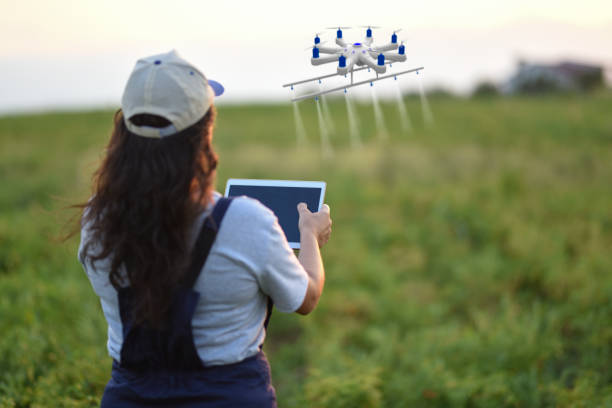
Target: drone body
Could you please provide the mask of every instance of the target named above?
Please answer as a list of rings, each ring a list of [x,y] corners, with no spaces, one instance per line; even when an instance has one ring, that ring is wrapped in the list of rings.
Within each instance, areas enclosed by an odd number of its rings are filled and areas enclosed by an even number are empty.
[[[398,45],[396,32],[394,32],[391,38],[391,42],[382,46],[373,46],[372,28],[368,27],[364,41],[362,42],[347,43],[343,38],[342,28],[338,28],[335,42],[340,47],[325,47],[320,45],[320,38],[316,35],[311,62],[314,65],[320,65],[333,62],[338,62],[337,73],[340,75],[344,75],[353,70],[354,65],[361,66],[368,66],[380,75],[386,72],[386,61],[393,62],[402,62],[406,61],[405,48],[403,44]],[[321,53],[331,55],[327,57],[320,57]],[[393,53],[389,52],[397,49],[399,53]]]
[[[421,70],[423,67],[416,68],[384,76],[378,76],[387,72],[387,66],[395,62],[406,62],[404,42],[398,44],[397,30],[393,31],[390,42],[381,46],[373,46],[372,28],[376,28],[368,25],[364,41],[351,43],[344,40],[342,30],[351,27],[337,27],[335,42],[337,46],[333,47],[324,46],[319,36],[320,32],[316,34],[312,48],[311,64],[315,66],[332,63],[338,63],[335,73],[282,85],[286,87],[290,86],[292,90],[294,85],[310,82],[318,80],[320,84],[322,79],[338,75],[345,76],[351,73],[350,84],[312,94],[296,97],[291,101],[297,101],[309,98],[344,89],[345,93],[348,88],[368,83],[372,86],[374,81],[392,77],[396,79],[398,75]],[[375,78],[355,83],[353,79],[353,73],[367,68],[374,70],[376,74]]]

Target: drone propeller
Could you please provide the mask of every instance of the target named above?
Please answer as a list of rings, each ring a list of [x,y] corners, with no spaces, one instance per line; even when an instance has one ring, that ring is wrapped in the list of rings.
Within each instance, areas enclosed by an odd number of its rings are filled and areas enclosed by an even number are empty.
[[[382,28],[379,26],[358,26],[361,28],[366,28],[375,29]]]
[[[304,50],[308,50],[314,48],[314,47],[318,47],[326,43],[327,43],[327,41],[323,41],[317,44],[312,45],[304,49]]]
[[[350,29],[353,27],[346,27],[337,26],[333,27],[327,27],[327,29]]]
[[[399,29],[394,30],[393,33],[397,33],[403,30],[401,29],[403,28],[399,28]]]

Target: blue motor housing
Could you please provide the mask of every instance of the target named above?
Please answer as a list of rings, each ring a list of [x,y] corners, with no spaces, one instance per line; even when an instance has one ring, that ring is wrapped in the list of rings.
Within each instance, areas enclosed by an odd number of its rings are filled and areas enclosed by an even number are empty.
[[[405,53],[405,47],[403,44],[399,46],[398,51],[400,55],[404,55]]]
[[[379,66],[383,66],[385,63],[385,58],[383,54],[381,52],[378,56],[378,64]]]
[[[337,38],[340,39],[342,38],[342,31],[343,30],[339,29],[337,31]]]
[[[369,27],[366,32],[366,37],[370,38],[371,36],[372,38],[372,31]]]
[[[317,47],[313,47],[312,53],[312,57],[315,58],[319,58],[319,49]]]
[[[344,55],[340,55],[339,60],[339,67],[342,68],[346,67],[346,57]]]
[[[391,43],[396,44],[397,42],[397,36],[394,32],[391,37]]]
[[[320,43],[321,41],[319,37],[318,38],[318,34],[314,39],[314,43],[315,45]]]

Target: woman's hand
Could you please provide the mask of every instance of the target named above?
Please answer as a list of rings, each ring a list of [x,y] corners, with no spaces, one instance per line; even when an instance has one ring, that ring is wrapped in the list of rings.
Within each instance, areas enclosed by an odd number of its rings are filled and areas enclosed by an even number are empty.
[[[299,215],[299,225],[300,234],[306,234],[310,233],[314,235],[317,240],[319,247],[323,247],[330,238],[332,221],[330,217],[330,209],[328,205],[324,204],[319,212],[313,213],[308,209],[306,203],[301,202],[297,207]]]
[[[330,209],[328,205],[324,204],[319,212],[313,213],[309,211],[305,203],[299,203],[297,207],[299,215],[299,224],[301,249],[298,257],[299,261],[304,268],[309,277],[308,285],[305,297],[302,304],[297,312],[301,314],[308,314],[315,308],[322,293],[325,279],[325,274],[320,252],[319,248],[326,244],[330,237],[332,222],[330,216]]]

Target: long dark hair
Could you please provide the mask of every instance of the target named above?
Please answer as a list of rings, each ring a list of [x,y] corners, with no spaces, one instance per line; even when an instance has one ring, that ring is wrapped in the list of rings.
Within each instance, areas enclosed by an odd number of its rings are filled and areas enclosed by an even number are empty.
[[[135,299],[134,317],[137,323],[144,323],[156,327],[165,326],[172,296],[181,282],[189,263],[189,235],[195,218],[211,200],[217,159],[211,143],[213,126],[216,112],[212,106],[204,117],[192,126],[176,134],[159,139],[148,138],[135,135],[127,129],[121,109],[114,115],[114,127],[101,165],[94,174],[92,198],[83,207],[81,223],[86,224],[91,232],[90,239],[85,244],[85,255],[93,262],[104,259],[110,259],[110,282],[117,290],[129,284]],[[163,118],[151,115],[138,115],[129,119],[135,124],[162,128],[170,123]]]

